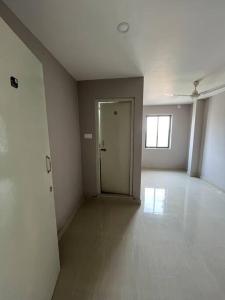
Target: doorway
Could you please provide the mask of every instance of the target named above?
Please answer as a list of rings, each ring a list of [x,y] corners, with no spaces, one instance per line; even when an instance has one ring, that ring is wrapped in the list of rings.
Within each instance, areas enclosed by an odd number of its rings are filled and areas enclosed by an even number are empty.
[[[97,155],[99,194],[109,194],[132,195],[133,148],[133,99],[129,99],[110,99],[98,100],[98,119],[98,132]]]

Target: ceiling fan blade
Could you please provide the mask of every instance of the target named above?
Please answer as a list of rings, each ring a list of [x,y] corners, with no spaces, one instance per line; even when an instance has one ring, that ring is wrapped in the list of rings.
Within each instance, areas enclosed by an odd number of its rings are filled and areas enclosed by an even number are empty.
[[[214,88],[212,88],[208,90],[201,92],[200,91],[200,96],[202,96],[218,91],[216,90],[220,90],[225,89],[225,84],[223,84]]]
[[[192,97],[192,95],[188,94],[190,95],[184,94],[174,94],[170,96],[175,97]]]

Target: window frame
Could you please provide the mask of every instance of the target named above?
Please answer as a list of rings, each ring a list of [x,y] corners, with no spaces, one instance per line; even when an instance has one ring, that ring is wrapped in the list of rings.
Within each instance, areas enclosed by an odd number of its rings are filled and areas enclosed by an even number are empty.
[[[145,127],[145,149],[171,149],[171,139],[172,125],[172,121],[173,115],[171,114],[148,114],[147,116],[146,114]],[[157,136],[156,145],[155,147],[151,147],[147,146],[147,121],[148,117],[162,117],[164,116],[168,116],[170,121],[169,124],[168,142],[168,146],[166,147],[161,147],[157,146],[158,138],[158,121],[157,124]]]

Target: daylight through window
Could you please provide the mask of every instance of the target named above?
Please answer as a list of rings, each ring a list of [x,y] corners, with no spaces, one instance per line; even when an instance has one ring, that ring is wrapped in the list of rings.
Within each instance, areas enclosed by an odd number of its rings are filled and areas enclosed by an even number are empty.
[[[171,123],[171,115],[154,115],[150,116],[147,116],[147,121],[146,142],[146,148],[168,148],[170,147],[170,143]]]

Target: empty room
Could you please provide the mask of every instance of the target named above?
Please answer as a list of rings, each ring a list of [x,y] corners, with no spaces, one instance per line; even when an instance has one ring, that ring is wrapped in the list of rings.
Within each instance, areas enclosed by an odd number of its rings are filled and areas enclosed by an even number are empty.
[[[0,253],[0,300],[213,300],[225,300],[225,66],[225,1],[145,0],[120,1],[84,0],[63,1],[57,0],[0,0]]]

